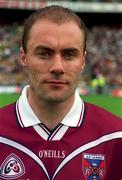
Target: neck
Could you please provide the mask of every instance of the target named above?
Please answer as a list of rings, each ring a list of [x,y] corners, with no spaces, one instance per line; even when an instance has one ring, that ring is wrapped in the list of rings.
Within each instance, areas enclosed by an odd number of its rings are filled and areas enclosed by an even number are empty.
[[[28,98],[28,100],[34,112],[40,120],[47,128],[51,130],[55,128],[63,119],[67,113],[68,113],[72,106],[74,101],[74,95],[70,97],[66,100],[62,102],[58,103],[52,103],[41,101],[39,101],[39,98],[33,95],[33,99],[32,97],[32,93],[29,89]]]

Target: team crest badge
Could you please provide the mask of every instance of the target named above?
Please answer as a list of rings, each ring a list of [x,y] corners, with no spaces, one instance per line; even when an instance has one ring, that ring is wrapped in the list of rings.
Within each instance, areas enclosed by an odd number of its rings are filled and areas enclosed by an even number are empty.
[[[13,154],[11,154],[5,159],[0,168],[0,177],[4,178],[2,179],[7,179],[7,180],[11,179],[15,179],[22,176],[25,172],[25,168],[23,163],[19,157],[12,153]]]
[[[102,180],[104,179],[105,171],[105,156],[100,154],[96,155],[98,154],[83,154],[83,173],[86,180]]]

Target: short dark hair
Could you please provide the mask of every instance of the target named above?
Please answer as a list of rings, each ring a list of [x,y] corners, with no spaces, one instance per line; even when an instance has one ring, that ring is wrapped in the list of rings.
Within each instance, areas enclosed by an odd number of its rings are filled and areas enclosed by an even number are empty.
[[[71,21],[74,21],[78,26],[84,34],[84,52],[86,48],[86,28],[84,22],[80,19],[81,18],[77,15],[71,10],[67,8],[65,8],[61,6],[56,5],[52,5],[52,6],[45,7],[40,10],[37,11],[30,15],[26,20],[24,26],[24,30],[22,38],[22,46],[26,54],[27,50],[27,42],[29,38],[29,33],[34,23],[38,20],[42,19],[46,19],[58,24],[60,24]]]

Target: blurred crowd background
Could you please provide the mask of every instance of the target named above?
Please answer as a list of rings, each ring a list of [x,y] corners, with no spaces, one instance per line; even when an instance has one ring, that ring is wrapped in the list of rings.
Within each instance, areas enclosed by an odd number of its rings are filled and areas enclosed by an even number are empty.
[[[81,78],[81,85],[90,87],[95,88],[99,85],[99,87],[98,91],[100,90],[101,91],[103,87],[107,85],[107,87],[112,88],[122,86],[122,27],[93,26],[87,30],[87,57],[86,68],[83,73],[82,71]],[[23,70],[19,62],[19,50],[21,43],[21,39],[23,28],[23,26],[16,23],[15,23],[11,25],[5,25],[0,27],[0,85],[13,85],[24,86],[27,82],[26,78],[27,74],[26,70],[27,69]]]
[[[79,85],[79,90],[81,94],[91,94],[95,93],[102,94],[110,94],[115,89],[121,89],[121,97],[122,95],[122,31],[121,12],[114,11],[113,13],[109,13],[102,11],[104,12],[92,13],[89,12],[85,13],[82,8],[83,12],[79,12],[79,14],[84,21],[87,27],[87,52],[86,67],[82,73],[81,71],[81,77]],[[25,18],[29,15],[35,6],[35,2],[46,2],[46,0],[38,1],[40,0],[21,0],[21,2],[24,2],[25,9],[21,10],[19,9],[22,4],[17,0],[11,0],[7,1],[12,3],[11,4],[4,0],[2,0],[0,3],[1,10],[0,8],[0,87],[13,86],[22,87],[29,82],[27,82],[27,71],[20,65],[19,58],[19,49],[21,45],[21,40],[23,29],[23,22]],[[122,6],[122,0],[67,0],[67,2],[89,2],[89,6],[91,2],[100,2],[97,4],[102,4],[102,2],[109,2],[112,4],[119,2]],[[30,3],[32,7],[31,7],[30,11],[25,8],[30,7]],[[13,3],[13,7],[6,8],[7,5],[12,6]]]
[[[80,2],[122,2],[122,0],[69,0],[67,1]],[[57,0],[55,1],[59,1],[61,0]],[[65,1],[66,0],[64,0],[64,1]]]

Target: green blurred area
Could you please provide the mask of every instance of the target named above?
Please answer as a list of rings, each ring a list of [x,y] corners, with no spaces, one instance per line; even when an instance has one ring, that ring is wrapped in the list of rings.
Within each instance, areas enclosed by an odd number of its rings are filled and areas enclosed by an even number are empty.
[[[102,107],[116,115],[122,118],[122,97],[114,97],[102,95],[101,96],[97,95],[91,95],[87,96],[81,96],[81,98],[85,101],[90,102],[94,104]],[[13,102],[17,100],[20,95],[18,94],[0,94],[0,107],[2,107]]]
[[[98,95],[90,95],[88,96],[82,96],[82,99],[85,101],[90,102],[101,107],[102,107],[107,110],[118,116],[122,118],[122,97],[116,97],[101,95],[102,96]]]
[[[20,94],[12,93],[11,94],[5,93],[1,93],[0,96],[0,107],[2,107],[11,103],[14,102],[19,98]]]

